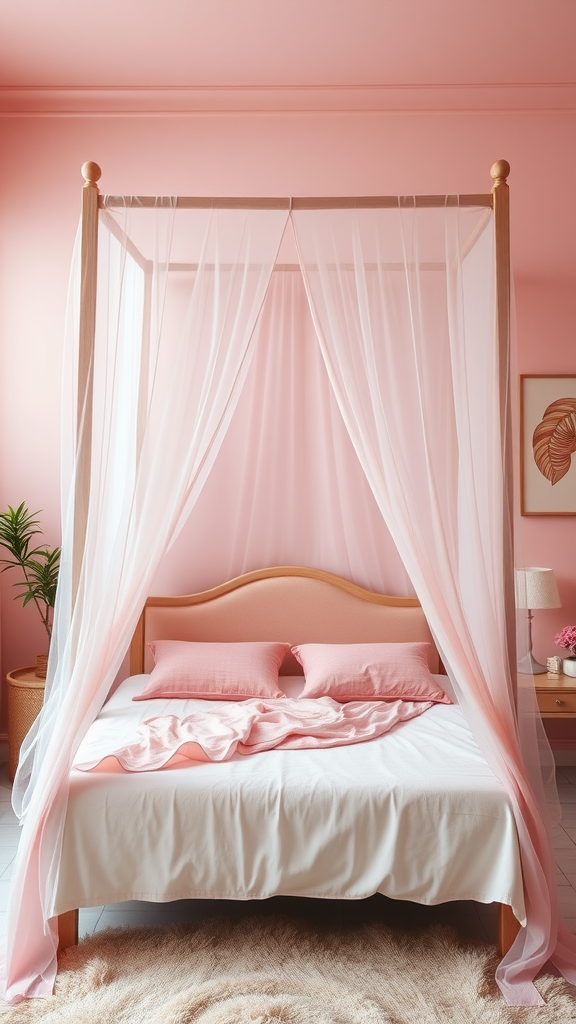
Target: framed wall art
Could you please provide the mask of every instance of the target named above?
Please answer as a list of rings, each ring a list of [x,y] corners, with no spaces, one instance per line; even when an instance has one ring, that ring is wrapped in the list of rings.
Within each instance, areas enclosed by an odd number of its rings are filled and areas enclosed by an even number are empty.
[[[520,380],[521,483],[521,515],[576,515],[576,375],[521,375]]]

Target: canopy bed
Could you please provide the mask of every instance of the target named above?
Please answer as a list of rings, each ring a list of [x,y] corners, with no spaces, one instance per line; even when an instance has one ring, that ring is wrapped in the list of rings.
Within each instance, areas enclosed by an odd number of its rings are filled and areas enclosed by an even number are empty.
[[[540,735],[533,691],[516,691],[509,379],[510,296],[507,163],[499,160],[492,169],[494,186],[490,195],[306,199],[208,199],[99,196],[97,164],[86,164],[82,223],[71,291],[68,352],[63,440],[63,556],[45,703],[39,724],[23,750],[14,793],[24,825],[9,907],[6,996],[11,1001],[52,992],[60,913],[61,941],[72,909],[127,891],[119,871],[117,890],[95,883],[109,857],[105,841],[89,869],[77,852],[91,848],[90,820],[105,791],[154,807],[171,784],[179,791],[177,821],[206,812],[206,830],[223,791],[247,822],[258,820],[263,798],[254,781],[273,764],[288,771],[286,787],[278,791],[294,811],[267,864],[257,848],[244,876],[214,879],[199,866],[195,879],[172,862],[159,889],[144,881],[139,890],[154,899],[175,898],[175,893],[263,897],[278,892],[358,897],[372,891],[429,902],[468,897],[504,903],[522,926],[516,938],[511,912],[503,913],[503,953],[496,978],[508,1002],[541,1002],[532,980],[548,959],[576,982],[576,941],[559,919],[544,786],[537,750]],[[217,472],[218,458],[252,370],[265,302],[274,271],[300,274],[333,399],[370,495],[417,598],[389,599],[343,581],[348,564],[335,576],[309,569],[256,572],[190,599],[151,601],[138,621],[165,553]],[[204,746],[178,730],[191,720],[237,716],[243,701],[164,697],[146,689],[147,644],[229,645],[275,641],[290,679],[301,657],[306,685],[300,696],[279,688],[257,713],[304,714],[364,715],[368,731],[379,716],[383,732],[361,744],[292,750],[288,732],[276,750],[206,762]],[[310,691],[308,658],[369,644],[398,649],[429,644],[433,693],[369,699]],[[360,786],[367,798],[344,834],[324,827],[322,840],[303,823],[302,777],[314,776],[319,793],[338,773],[351,776],[339,800]],[[413,857],[399,838],[384,852],[382,818],[398,838],[385,800],[406,794],[399,818],[419,831],[434,802],[442,808],[429,859]],[[369,819],[377,820],[356,879],[344,862],[340,880],[327,876],[329,857],[306,858],[307,851],[328,849],[330,838],[351,849]],[[472,861],[455,822],[472,789],[494,825],[480,850],[475,829],[463,828],[478,854]],[[153,716],[178,734],[154,772],[146,754]],[[296,238],[297,264],[278,263],[282,237],[290,224]],[[132,676],[114,692],[113,684],[133,634]],[[229,832],[229,847],[253,842],[254,827]],[[445,827],[448,872],[438,871],[439,833]],[[448,675],[439,685],[437,654]],[[219,833],[230,824],[220,806]],[[134,728],[143,741],[135,754]],[[287,434],[299,431],[296,415]]]

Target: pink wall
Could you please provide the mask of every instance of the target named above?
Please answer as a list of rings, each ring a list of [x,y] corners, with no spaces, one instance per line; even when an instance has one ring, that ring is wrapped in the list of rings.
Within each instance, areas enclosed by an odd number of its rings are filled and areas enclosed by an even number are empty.
[[[576,289],[574,285],[574,256],[567,252],[567,265],[573,272],[567,280],[547,278],[544,273],[540,279],[528,277],[517,282],[516,299],[519,345],[519,372],[528,374],[551,373],[576,373]],[[565,625],[576,623],[576,561],[574,555],[576,540],[576,516],[528,516],[521,519],[521,530],[524,548],[524,564],[550,567],[554,568],[562,605],[559,609],[534,612],[533,629],[534,652],[537,659],[545,663],[547,657],[553,654],[563,654],[562,650],[554,646],[554,635]],[[575,208],[567,203],[564,212],[571,232],[576,228]],[[576,459],[571,468],[573,487],[576,488]]]
[[[4,117],[0,122],[0,425],[0,507],[22,501],[41,510],[48,544],[58,543],[59,495],[59,395],[63,322],[70,255],[78,217],[81,185],[80,166],[87,159],[95,159],[103,166],[102,191],[156,194],[352,194],[489,191],[489,165],[501,156],[511,161],[512,223],[519,339],[519,372],[576,372],[574,337],[576,302],[573,274],[576,263],[576,204],[572,187],[576,176],[576,129],[574,111],[475,112],[447,113],[253,114],[146,117]],[[576,517],[522,519],[526,564],[548,565],[556,569],[563,606],[560,611],[536,613],[534,623],[535,654],[542,659],[555,652],[552,635],[560,626],[576,621]],[[2,672],[32,662],[44,642],[34,611],[15,605],[8,573],[1,587]],[[546,152],[555,158],[544,164]]]

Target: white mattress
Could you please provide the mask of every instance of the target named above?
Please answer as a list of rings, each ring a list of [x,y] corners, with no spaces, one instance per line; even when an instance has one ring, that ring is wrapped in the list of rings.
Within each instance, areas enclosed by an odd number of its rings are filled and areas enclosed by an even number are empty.
[[[376,740],[332,749],[268,751],[219,763],[199,762],[151,773],[73,772],[53,913],[126,900],[166,901],[187,898],[260,899],[276,895],[358,899],[380,892],[390,897],[430,904],[466,899],[510,904],[521,923],[525,915],[516,827],[507,796],[482,756],[458,706],[436,705],[419,717],[400,725]],[[159,714],[187,715],[211,702],[162,700],[132,703],[131,696],[143,689],[147,676],[127,679],[104,707],[77,754],[77,764],[104,742],[109,751],[125,743],[141,721]],[[289,694],[302,685],[302,677],[284,687]]]

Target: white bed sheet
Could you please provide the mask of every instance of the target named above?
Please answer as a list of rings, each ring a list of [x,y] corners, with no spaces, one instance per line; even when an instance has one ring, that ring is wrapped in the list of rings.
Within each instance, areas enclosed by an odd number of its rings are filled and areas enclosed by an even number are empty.
[[[126,900],[167,901],[186,898],[259,899],[279,895],[358,899],[377,893],[427,904],[466,899],[509,904],[522,924],[525,914],[516,828],[508,798],[479,751],[459,707],[436,705],[419,717],[399,725],[381,738],[345,747],[310,750],[272,750],[219,763],[200,762],[150,773],[73,772],[53,913]],[[109,751],[125,743],[141,721],[159,714],[190,715],[196,706],[205,709],[212,702],[163,700],[133,702],[130,697],[144,688],[147,676],[126,679],[104,707],[77,754],[79,764],[104,740]],[[291,696],[303,683],[301,676],[284,687]]]

